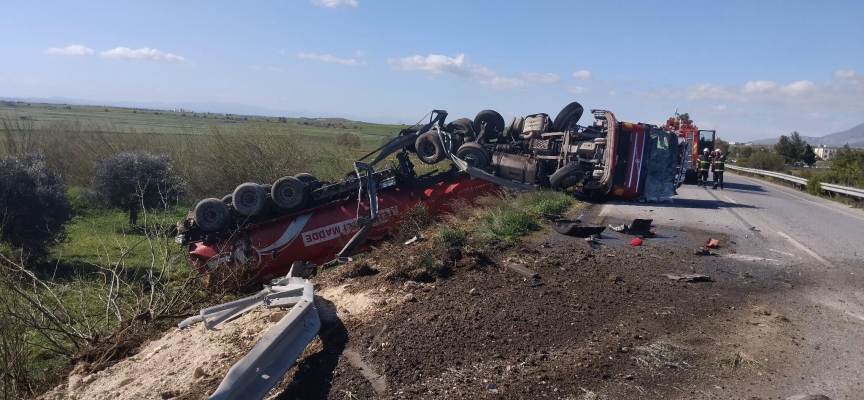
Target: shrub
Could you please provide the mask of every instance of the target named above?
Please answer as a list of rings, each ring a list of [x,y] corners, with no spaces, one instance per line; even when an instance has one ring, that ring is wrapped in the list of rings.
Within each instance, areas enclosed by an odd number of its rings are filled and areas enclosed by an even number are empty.
[[[357,148],[361,147],[361,140],[359,135],[352,133],[349,132],[336,135],[335,140],[336,145],[338,146],[350,148]]]
[[[749,158],[747,167],[752,168],[780,172],[786,169],[785,163],[785,159],[783,156],[765,151],[759,151],[753,153]]]
[[[436,246],[457,248],[465,247],[468,243],[468,239],[466,233],[461,230],[454,228],[445,227],[438,230],[434,236],[434,243]]]
[[[160,207],[164,209],[176,203],[185,190],[185,184],[174,170],[171,158],[166,155],[153,155],[142,152],[123,152],[101,160],[97,161],[92,185],[93,195],[95,199],[104,205],[111,207],[117,207],[129,212],[130,218],[130,225],[135,226],[137,222],[137,215],[140,210]]]
[[[46,167],[41,154],[25,154],[18,156],[4,156],[0,161],[0,238],[15,249],[19,249],[32,256],[38,258],[47,254],[46,245],[51,241],[62,237],[64,233],[64,226],[72,217],[72,211],[67,198],[65,186],[56,172]]]

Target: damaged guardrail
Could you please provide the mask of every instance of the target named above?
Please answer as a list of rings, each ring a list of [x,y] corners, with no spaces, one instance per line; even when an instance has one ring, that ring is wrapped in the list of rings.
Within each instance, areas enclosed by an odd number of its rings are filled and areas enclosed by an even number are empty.
[[[807,187],[807,179],[786,174],[770,171],[732,166],[727,164],[726,168],[733,170],[771,177],[790,182],[803,187]],[[830,192],[843,194],[849,196],[864,199],[864,189],[853,188],[839,185],[824,183],[819,183],[822,190]]]
[[[269,308],[293,306],[289,312],[265,334],[249,352],[231,367],[217,389],[208,399],[263,399],[266,395],[294,365],[297,359],[320,330],[321,324],[319,315],[314,303],[314,287],[308,279],[298,277],[306,274],[303,270],[309,267],[298,262],[293,265],[287,277],[268,285],[260,292],[252,296],[201,310],[200,314],[189,318],[177,325],[183,330],[196,322],[204,322],[208,330],[221,323],[234,319],[256,307],[263,305]]]

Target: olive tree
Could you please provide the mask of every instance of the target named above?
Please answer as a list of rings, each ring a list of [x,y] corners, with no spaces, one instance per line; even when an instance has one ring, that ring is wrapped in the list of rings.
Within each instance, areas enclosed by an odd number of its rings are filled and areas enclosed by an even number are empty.
[[[119,208],[129,212],[130,226],[136,226],[139,212],[144,209],[161,208],[165,209],[176,202],[185,192],[185,184],[174,169],[171,158],[166,155],[154,155],[143,152],[123,152],[97,161],[92,182],[93,195],[96,200],[106,206]]]
[[[72,209],[67,198],[66,189],[59,174],[46,167],[42,154],[25,154],[16,156],[5,156],[0,159],[0,238],[14,249],[23,251],[31,257],[39,258],[47,253],[47,246],[50,242],[63,237],[65,224],[72,218]]]

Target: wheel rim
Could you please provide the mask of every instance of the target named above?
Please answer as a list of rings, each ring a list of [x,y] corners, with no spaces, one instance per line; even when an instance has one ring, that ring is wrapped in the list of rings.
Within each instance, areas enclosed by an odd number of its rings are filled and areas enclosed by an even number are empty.
[[[435,145],[427,141],[422,144],[420,149],[418,149],[422,156],[426,158],[430,158],[435,156],[436,150]]]
[[[204,210],[203,211],[202,216],[204,220],[204,222],[208,223],[212,223],[216,221],[218,219],[219,215],[217,211],[213,208],[209,207]]]
[[[479,156],[477,154],[469,153],[464,156],[464,159],[469,166],[476,168],[480,165],[481,161]]]
[[[284,201],[289,202],[293,200],[295,196],[295,193],[293,189],[290,185],[283,185],[285,186],[280,189],[279,194],[282,198]]]
[[[242,204],[247,207],[252,207],[256,205],[257,203],[257,197],[254,193],[250,192],[246,192],[242,194],[241,199]]]

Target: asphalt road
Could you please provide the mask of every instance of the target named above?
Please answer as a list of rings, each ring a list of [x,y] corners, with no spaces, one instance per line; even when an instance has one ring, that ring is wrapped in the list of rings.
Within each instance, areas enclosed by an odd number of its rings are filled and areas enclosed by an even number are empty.
[[[724,190],[683,185],[672,203],[611,202],[601,207],[599,213],[605,223],[618,224],[637,218],[650,218],[661,233],[671,232],[671,236],[683,238],[682,232],[704,231],[706,235],[715,234],[728,238],[729,244],[718,250],[718,262],[726,262],[735,271],[750,270],[756,279],[784,279],[790,288],[767,293],[753,301],[788,315],[793,322],[789,327],[762,327],[742,326],[739,331],[716,340],[732,342],[763,360],[772,372],[757,376],[744,383],[755,392],[785,397],[798,393],[822,393],[833,399],[864,399],[864,262],[864,211],[810,195],[804,192],[752,178],[728,174]],[[727,394],[718,388],[714,393],[721,399]],[[694,249],[701,243],[689,240]]]

